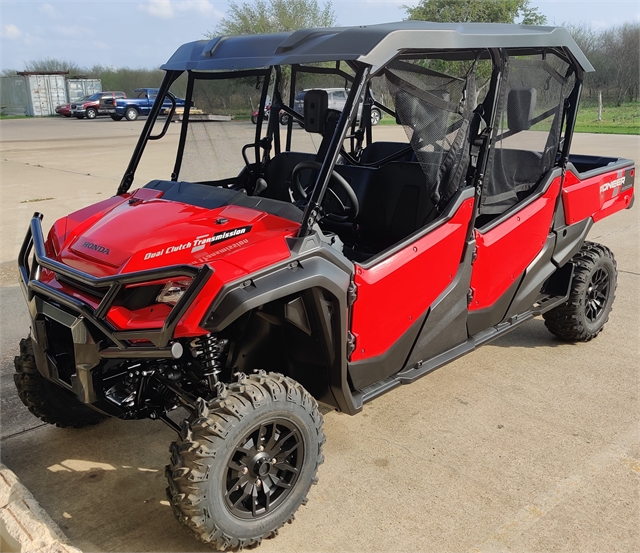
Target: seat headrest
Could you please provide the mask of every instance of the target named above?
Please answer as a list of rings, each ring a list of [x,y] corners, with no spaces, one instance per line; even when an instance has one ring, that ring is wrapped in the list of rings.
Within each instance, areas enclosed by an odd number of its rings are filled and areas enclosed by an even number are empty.
[[[323,133],[325,126],[328,107],[328,94],[326,90],[318,89],[314,89],[306,92],[304,99],[304,106],[303,111],[305,130],[311,133]]]
[[[509,91],[507,105],[507,124],[510,131],[517,132],[530,129],[531,127],[536,105],[537,93],[536,88],[514,87]]]

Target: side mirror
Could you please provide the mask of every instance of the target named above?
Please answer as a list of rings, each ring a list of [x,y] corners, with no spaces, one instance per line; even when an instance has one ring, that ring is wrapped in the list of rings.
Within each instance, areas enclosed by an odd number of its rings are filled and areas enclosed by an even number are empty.
[[[304,97],[304,106],[303,111],[305,130],[311,133],[323,133],[325,125],[328,106],[328,95],[326,90],[315,89],[307,91]]]
[[[537,93],[535,88],[518,87],[510,90],[507,102],[507,124],[510,131],[514,133],[530,129],[534,115],[536,105]]]

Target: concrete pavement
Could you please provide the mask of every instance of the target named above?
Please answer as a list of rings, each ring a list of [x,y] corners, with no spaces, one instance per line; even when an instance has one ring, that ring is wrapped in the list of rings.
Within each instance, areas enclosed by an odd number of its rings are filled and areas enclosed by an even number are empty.
[[[300,509],[295,522],[258,548],[260,552],[329,551],[631,552],[640,550],[639,510],[640,448],[638,436],[639,226],[638,206],[595,224],[589,236],[614,250],[620,274],[616,302],[607,327],[597,339],[585,344],[563,344],[546,331],[541,318],[531,320],[504,337],[414,383],[374,400],[356,417],[331,413],[325,414],[325,460],[307,506]],[[13,262],[33,210],[43,211],[49,225],[59,216],[113,193],[126,164],[142,122],[48,120],[0,121],[2,136],[2,243],[0,273],[0,344],[1,456],[71,540],[82,551],[209,551],[180,530],[164,497],[164,470],[173,433],[161,423],[110,420],[86,430],[58,429],[39,423],[18,401],[12,382],[12,362],[19,338],[28,333],[28,317],[18,286],[11,285]],[[638,136],[577,135],[573,152],[640,158]],[[171,167],[172,143],[160,141],[139,181],[159,176],[153,169]],[[402,139],[401,128],[376,127],[379,139]]]

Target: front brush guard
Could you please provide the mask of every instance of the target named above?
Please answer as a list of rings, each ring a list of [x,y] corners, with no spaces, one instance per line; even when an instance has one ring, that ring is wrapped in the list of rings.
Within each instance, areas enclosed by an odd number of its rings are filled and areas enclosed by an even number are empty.
[[[181,348],[173,349],[168,346],[178,323],[213,273],[213,269],[205,264],[201,269],[188,265],[179,265],[109,277],[98,278],[68,266],[47,256],[41,223],[42,215],[35,212],[20,251],[18,261],[21,288],[27,301],[31,317],[35,356],[38,369],[44,377],[74,392],[83,403],[94,404],[98,399],[94,389],[92,370],[104,359],[121,358],[125,359],[162,358],[173,358],[181,356]],[[117,331],[106,319],[106,315],[120,291],[125,285],[168,278],[177,276],[193,276],[193,282],[167,316],[161,329],[129,331]],[[46,317],[69,329],[73,340],[76,371],[71,385],[60,378],[55,362],[47,353]],[[76,282],[86,287],[108,289],[99,305],[95,308],[40,281],[40,274],[43,267],[63,276],[71,283]],[[149,340],[155,347],[132,345],[133,340]],[[92,336],[91,324],[103,336]],[[29,258],[33,250],[33,256],[31,264]]]

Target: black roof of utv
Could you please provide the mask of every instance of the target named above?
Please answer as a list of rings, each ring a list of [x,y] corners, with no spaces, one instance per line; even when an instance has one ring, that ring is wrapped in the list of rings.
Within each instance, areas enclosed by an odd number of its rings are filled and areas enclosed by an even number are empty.
[[[355,60],[371,65],[374,69],[384,65],[401,51],[410,50],[466,50],[490,48],[531,49],[564,48],[586,72],[595,70],[565,28],[556,27],[481,23],[438,23],[419,21],[404,21],[400,22],[354,27],[308,29],[274,34],[235,36],[222,36],[185,44],[179,48],[162,68],[166,70],[237,70],[287,64],[296,64],[344,60]]]

